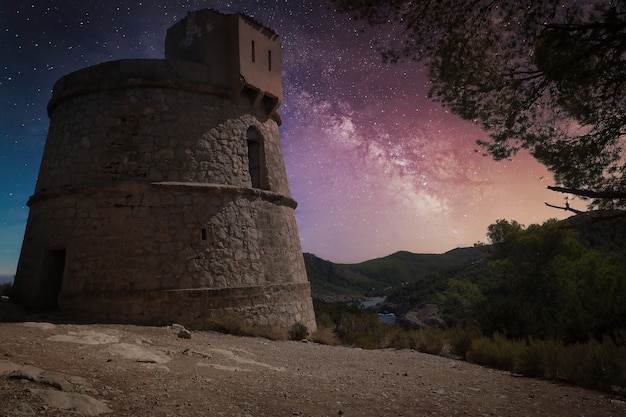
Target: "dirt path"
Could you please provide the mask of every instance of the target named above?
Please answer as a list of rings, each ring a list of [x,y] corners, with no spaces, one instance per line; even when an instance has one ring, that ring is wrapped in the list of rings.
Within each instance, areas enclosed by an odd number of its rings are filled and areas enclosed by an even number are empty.
[[[515,377],[503,372],[413,351],[382,350],[374,351],[314,344],[239,337],[209,332],[193,332],[191,339],[177,338],[178,329],[121,325],[78,325],[23,322],[19,323],[0,323],[0,416],[66,416],[87,415],[120,416],[359,416],[603,416],[626,416],[626,405],[596,392],[539,380]]]

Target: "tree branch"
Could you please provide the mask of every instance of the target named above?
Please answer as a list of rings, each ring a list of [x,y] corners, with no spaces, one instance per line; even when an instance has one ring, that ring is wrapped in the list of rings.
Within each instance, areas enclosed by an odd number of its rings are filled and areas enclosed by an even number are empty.
[[[569,211],[580,215],[584,215],[594,218],[588,212],[575,209],[566,204],[566,206],[558,206],[550,204],[546,202],[544,204],[549,207],[559,209],[566,211]]]
[[[572,212],[578,215],[586,216],[589,220],[588,224],[592,224],[605,221],[615,220],[619,220],[626,219],[626,211],[619,211],[616,213],[610,215],[606,215],[596,216],[590,213],[590,212],[578,210],[571,207],[566,202],[566,206],[558,206],[550,204],[546,202],[545,205],[549,207],[563,210]]]
[[[552,186],[547,186],[547,189],[557,192],[576,195],[589,198],[600,199],[626,199],[626,192],[614,191],[602,191],[584,190],[564,187]]]

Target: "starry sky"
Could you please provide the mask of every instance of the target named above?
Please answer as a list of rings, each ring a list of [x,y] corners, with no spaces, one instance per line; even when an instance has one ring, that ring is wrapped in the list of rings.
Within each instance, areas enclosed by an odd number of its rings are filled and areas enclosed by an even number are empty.
[[[210,7],[225,13],[242,12],[275,30],[282,37],[284,102],[280,110],[283,120],[280,130],[292,195],[299,203],[296,214],[303,250],[334,262],[354,263],[404,250],[420,253],[439,253],[485,240],[487,226],[499,219],[513,219],[523,224],[540,223],[549,218],[568,217],[565,212],[545,207],[544,202],[562,204],[564,198],[544,189],[553,182],[551,175],[528,155],[520,155],[511,161],[496,162],[476,151],[475,139],[487,137],[479,128],[458,118],[427,98],[428,84],[426,70],[417,63],[384,64],[372,44],[394,35],[394,28],[360,30],[361,24],[333,11],[323,0],[266,0],[256,1],[168,0],[120,1],[64,0],[0,1],[0,276],[14,275],[28,214],[27,199],[33,193],[48,127],[46,108],[54,82],[65,74],[100,62],[128,58],[163,58],[166,29],[192,11]]]

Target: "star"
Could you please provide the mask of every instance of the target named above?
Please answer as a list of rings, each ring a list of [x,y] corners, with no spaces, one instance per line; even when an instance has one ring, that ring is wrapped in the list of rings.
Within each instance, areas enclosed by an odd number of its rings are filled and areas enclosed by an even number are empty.
[[[543,205],[551,197],[542,184],[551,181],[551,175],[526,154],[510,162],[495,162],[475,151],[475,141],[486,134],[427,99],[429,82],[426,69],[417,63],[384,64],[373,44],[391,35],[383,30],[359,31],[360,24],[332,10],[324,0],[277,0],[226,2],[214,0],[111,1],[41,0],[34,2],[4,2],[0,7],[0,53],[7,58],[0,66],[0,217],[0,277],[14,275],[28,212],[27,201],[34,189],[49,122],[46,108],[54,82],[67,73],[106,61],[128,58],[163,58],[165,30],[193,10],[210,7],[226,13],[244,12],[281,35],[283,50],[283,79],[284,101],[280,110],[283,121],[280,131],[292,196],[300,203],[296,212],[303,250],[337,262],[357,262],[402,250],[436,253],[484,240],[487,226],[500,218],[514,219],[525,225],[564,215]]]

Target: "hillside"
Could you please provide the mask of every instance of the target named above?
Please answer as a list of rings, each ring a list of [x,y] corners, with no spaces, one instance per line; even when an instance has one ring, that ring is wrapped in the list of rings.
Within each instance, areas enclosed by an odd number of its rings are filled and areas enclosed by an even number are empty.
[[[461,267],[485,259],[489,253],[484,248],[470,247],[455,249],[442,254],[417,254],[405,251],[401,251],[384,257],[355,264],[340,264],[321,259],[310,253],[304,254],[306,268],[312,291],[314,297],[335,296],[382,296],[387,294],[392,290],[401,286],[421,281],[437,272]]]
[[[397,292],[405,286],[436,290],[446,285],[450,278],[466,280],[474,283],[488,292],[492,284],[491,273],[485,262],[491,253],[491,246],[475,247],[457,248],[442,254],[418,254],[402,251],[384,257],[353,264],[340,264],[319,258],[313,254],[305,253],[304,258],[308,276],[314,297],[344,296],[360,297],[385,296]],[[610,215],[615,213],[592,212],[591,215],[576,215],[558,222],[561,228],[574,230],[583,246],[604,252],[620,253],[626,258],[626,222],[621,218],[611,220],[597,221],[598,217]]]

